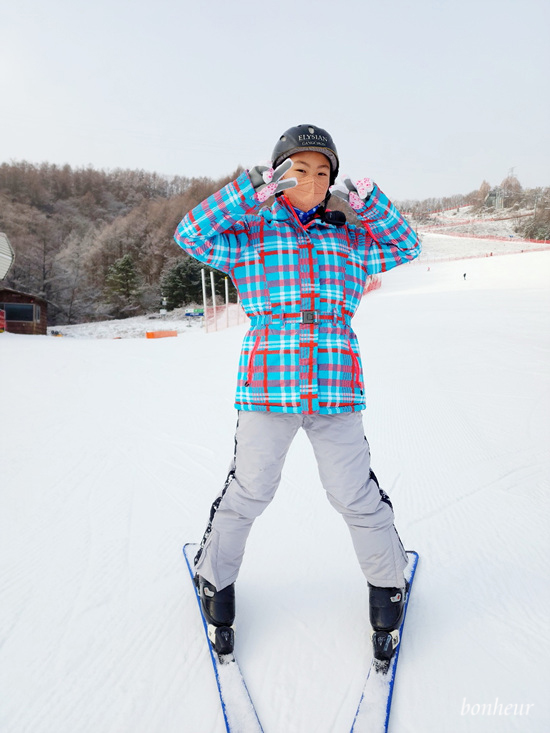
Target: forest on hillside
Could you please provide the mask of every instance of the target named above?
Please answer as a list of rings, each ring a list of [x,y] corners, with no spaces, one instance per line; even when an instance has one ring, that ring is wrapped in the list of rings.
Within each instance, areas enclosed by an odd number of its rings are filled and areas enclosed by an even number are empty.
[[[200,266],[177,246],[173,239],[175,228],[185,213],[235,176],[216,181],[206,178],[165,177],[139,170],[115,170],[111,172],[22,162],[0,165],[0,230],[6,233],[15,252],[14,264],[3,284],[11,288],[40,295],[47,300],[50,325],[128,317],[159,309],[164,283],[176,280],[175,291],[168,304],[172,308],[200,298]],[[178,291],[178,270],[183,279]]]
[[[0,231],[6,233],[15,252],[15,263],[2,285],[38,295],[48,300],[49,325],[66,324],[126,317],[157,310],[164,296],[170,309],[200,300],[200,264],[183,252],[173,241],[174,230],[184,214],[239,174],[240,169],[223,179],[174,177],[170,178],[139,170],[119,170],[107,171],[49,164],[34,164],[23,161],[0,164]],[[550,203],[547,189],[523,190],[515,177],[508,178],[501,184],[506,206],[535,208],[535,216],[529,220],[524,236],[550,239]],[[417,222],[433,211],[469,204],[482,209],[492,188],[484,181],[480,189],[467,195],[419,201],[396,202],[400,210],[413,212]],[[222,293],[224,280],[217,278]],[[340,208],[333,198],[331,208]]]

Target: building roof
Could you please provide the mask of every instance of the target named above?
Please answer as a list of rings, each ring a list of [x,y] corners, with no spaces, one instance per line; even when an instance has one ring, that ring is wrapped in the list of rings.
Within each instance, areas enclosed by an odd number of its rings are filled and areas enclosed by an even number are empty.
[[[0,283],[0,301],[2,301],[5,293],[9,293],[24,296],[36,302],[47,305],[47,300],[39,296],[21,291],[16,290],[6,287],[2,287]]]

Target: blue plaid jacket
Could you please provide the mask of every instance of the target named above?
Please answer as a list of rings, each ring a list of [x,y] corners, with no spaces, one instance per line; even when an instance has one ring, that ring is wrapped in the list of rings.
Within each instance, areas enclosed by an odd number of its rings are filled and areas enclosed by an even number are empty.
[[[243,307],[250,319],[250,328],[244,339],[240,358],[235,406],[240,410],[327,414],[357,411],[365,408],[361,360],[357,338],[349,324],[360,302],[368,276],[382,272],[415,258],[420,252],[420,244],[415,234],[390,201],[376,186],[364,207],[356,213],[367,229],[347,224],[340,227],[315,219],[303,227],[284,196],[278,197],[272,206],[259,211],[249,176],[246,172],[187,214],[176,229],[175,240],[189,255],[230,275],[239,293]]]

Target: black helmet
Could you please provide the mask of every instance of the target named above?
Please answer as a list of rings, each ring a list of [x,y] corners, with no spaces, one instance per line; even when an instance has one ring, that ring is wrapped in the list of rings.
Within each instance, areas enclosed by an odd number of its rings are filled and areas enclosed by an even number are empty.
[[[322,153],[329,159],[331,167],[331,183],[334,183],[338,173],[339,167],[338,155],[333,140],[327,131],[314,125],[302,124],[289,129],[281,136],[274,149],[272,155],[273,167],[275,168],[287,158],[300,151],[310,151]]]

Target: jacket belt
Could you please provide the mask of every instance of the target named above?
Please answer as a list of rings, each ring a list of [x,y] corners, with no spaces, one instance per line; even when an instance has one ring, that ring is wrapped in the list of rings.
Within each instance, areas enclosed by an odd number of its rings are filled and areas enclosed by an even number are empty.
[[[282,326],[286,322],[296,322],[307,325],[314,325],[323,322],[327,323],[331,322],[335,325],[339,323],[349,326],[351,322],[351,317],[337,312],[327,312],[307,311],[267,314],[257,315],[250,316],[251,323],[251,327],[258,327],[267,326],[274,322],[280,321]]]

